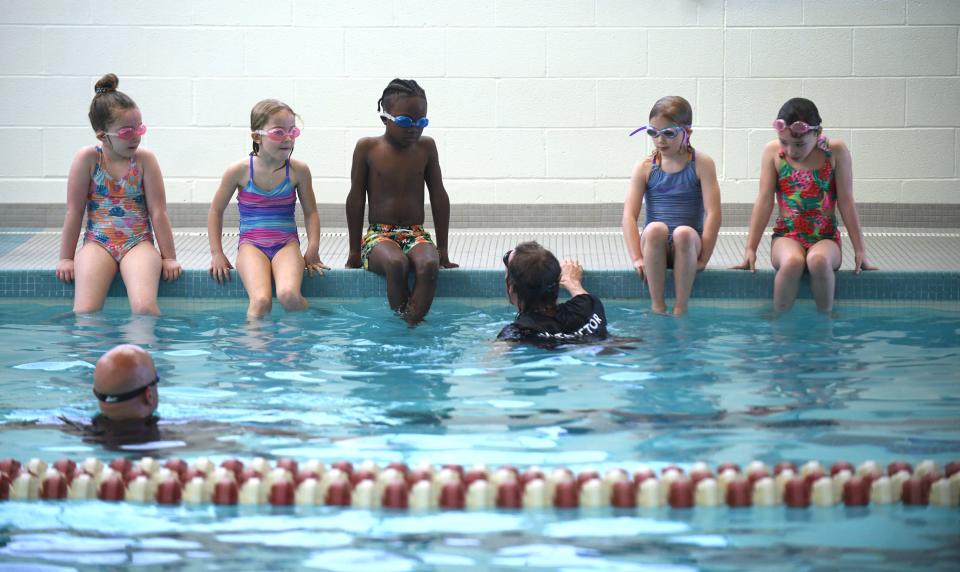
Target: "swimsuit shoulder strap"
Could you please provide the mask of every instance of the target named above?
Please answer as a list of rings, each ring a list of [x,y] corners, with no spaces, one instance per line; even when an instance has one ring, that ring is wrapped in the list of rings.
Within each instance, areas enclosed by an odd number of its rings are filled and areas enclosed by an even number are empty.
[[[290,171],[290,162],[288,158],[285,162],[285,177],[289,179]]]
[[[818,137],[817,147],[824,151],[828,159],[832,156],[832,151],[829,146],[829,140],[824,136]]]
[[[252,184],[254,179],[253,162],[253,157],[252,153],[249,157],[249,180]]]

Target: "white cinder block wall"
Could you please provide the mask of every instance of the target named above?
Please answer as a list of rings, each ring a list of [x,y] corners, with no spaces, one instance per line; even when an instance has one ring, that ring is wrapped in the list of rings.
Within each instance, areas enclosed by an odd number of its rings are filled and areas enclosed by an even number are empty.
[[[287,100],[302,117],[305,129],[295,154],[313,168],[319,203],[341,203],[346,196],[352,148],[357,138],[383,132],[374,109],[382,88],[394,76],[417,79],[428,92],[430,125],[426,132],[438,141],[447,189],[455,203],[585,203],[622,201],[631,167],[648,149],[645,137],[628,138],[626,133],[645,122],[650,106],[660,96],[679,93],[694,104],[694,145],[716,158],[725,202],[753,202],[760,150],[775,135],[768,125],[787,98],[805,95],[819,104],[829,135],[844,138],[853,150],[857,199],[862,202],[960,203],[960,0],[163,0],[0,0],[0,141],[0,203],[63,203],[70,159],[80,146],[94,142],[86,115],[96,79],[106,71],[119,74],[122,88],[138,102],[150,130],[143,143],[159,155],[171,203],[208,203],[226,165],[247,153],[249,109],[261,97]]]

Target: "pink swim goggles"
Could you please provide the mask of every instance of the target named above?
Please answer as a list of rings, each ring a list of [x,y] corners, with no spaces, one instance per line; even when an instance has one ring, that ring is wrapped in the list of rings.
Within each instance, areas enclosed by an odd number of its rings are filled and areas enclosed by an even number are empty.
[[[106,131],[105,135],[111,136],[115,136],[122,140],[128,140],[142,136],[146,133],[147,129],[145,125],[141,124],[136,127],[123,127],[112,133]]]
[[[275,142],[282,142],[288,137],[293,141],[301,135],[301,131],[298,127],[293,127],[288,130],[286,130],[280,127],[276,127],[268,130],[259,130],[254,132],[254,133],[265,136]]]
[[[777,119],[772,123],[773,127],[778,133],[783,131],[789,129],[793,135],[798,136],[802,135],[812,130],[814,130],[820,127],[820,125],[811,125],[801,121],[797,121],[789,125],[782,119]]]

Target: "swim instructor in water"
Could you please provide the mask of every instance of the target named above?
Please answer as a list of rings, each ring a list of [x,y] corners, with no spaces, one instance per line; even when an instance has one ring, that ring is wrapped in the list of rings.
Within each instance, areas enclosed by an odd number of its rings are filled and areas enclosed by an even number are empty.
[[[159,396],[157,386],[159,379],[153,360],[147,351],[137,345],[126,344],[116,346],[108,351],[97,361],[94,373],[94,383],[93,392],[99,401],[100,412],[103,416],[113,420],[134,419],[145,419],[151,416],[158,406]]]

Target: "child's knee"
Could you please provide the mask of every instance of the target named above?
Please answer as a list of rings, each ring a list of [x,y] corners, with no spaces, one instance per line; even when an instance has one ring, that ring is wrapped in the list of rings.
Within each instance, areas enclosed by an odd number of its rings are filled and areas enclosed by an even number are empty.
[[[277,298],[281,305],[286,309],[299,307],[303,299],[300,291],[292,288],[282,288],[277,290]]]
[[[665,240],[669,235],[669,228],[664,222],[652,222],[643,228],[643,236],[650,241],[650,239]]]
[[[692,227],[682,226],[676,228],[673,233],[673,242],[676,249],[682,249],[684,250],[692,248],[696,246],[697,233]]]
[[[437,276],[439,272],[439,260],[435,258],[430,258],[419,262],[415,267],[415,274],[419,280],[419,278],[433,278]]]
[[[259,315],[263,315],[269,313],[272,308],[272,298],[270,295],[260,294],[253,294],[249,296],[249,312]]]
[[[809,254],[806,260],[806,265],[812,275],[824,275],[833,271],[831,260],[822,253],[817,252]]]
[[[159,315],[159,307],[156,300],[131,300],[130,303],[132,314],[143,315]]]
[[[806,261],[802,255],[796,254],[798,255],[788,255],[783,258],[780,263],[779,271],[797,275],[802,274],[806,267]]]

